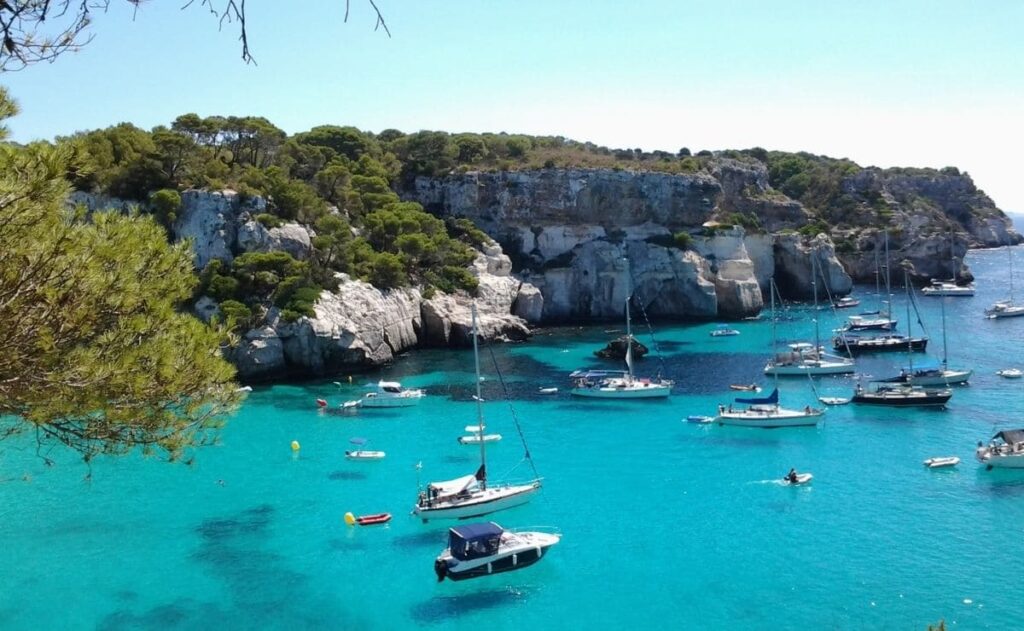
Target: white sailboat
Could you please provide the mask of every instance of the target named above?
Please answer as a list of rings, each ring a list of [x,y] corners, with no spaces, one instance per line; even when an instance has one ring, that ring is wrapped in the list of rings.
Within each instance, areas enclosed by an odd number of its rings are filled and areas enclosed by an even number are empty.
[[[748,427],[773,428],[805,426],[815,426],[825,411],[807,406],[802,410],[782,408],[779,403],[778,373],[775,373],[775,389],[768,397],[758,398],[737,398],[734,402],[747,405],[744,409],[731,406],[719,405],[718,416],[714,419],[718,424]],[[772,321],[772,347],[774,352],[777,337],[775,303],[776,290],[773,278],[770,282]]]
[[[521,484],[489,484],[487,479],[486,458],[486,445],[488,441],[482,439],[484,424],[480,383],[480,374],[476,304],[471,307],[476,384],[477,425],[480,449],[480,465],[476,473],[451,480],[428,483],[425,491],[420,491],[413,513],[426,522],[432,519],[461,519],[472,518],[515,507],[528,502],[541,486],[540,478]],[[525,458],[531,458],[527,449]]]
[[[625,360],[627,371],[587,370],[576,371],[569,375],[574,381],[574,386],[571,391],[571,395],[590,398],[621,399],[662,398],[670,396],[673,381],[657,378],[637,378],[634,374],[632,349],[633,345],[633,336],[631,330],[630,303],[631,299],[630,273],[627,259],[625,312],[626,318],[626,335],[627,339]]]
[[[990,319],[995,319],[1024,316],[1024,306],[1015,304],[1013,292],[1013,251],[1011,246],[1007,248],[1009,259],[1009,299],[996,302],[985,311],[985,315]]]
[[[891,381],[899,382],[919,386],[940,386],[966,383],[973,374],[973,369],[961,370],[950,369],[948,365],[948,351],[945,306],[945,299],[941,300],[943,350],[941,365],[924,365],[916,367],[907,367],[902,370],[900,375]]]
[[[956,282],[956,273],[957,271],[956,260],[953,250],[955,244],[953,231],[951,229],[950,234],[950,257],[952,265],[952,278],[947,281],[935,279],[931,279],[931,285],[922,289],[923,296],[942,297],[970,297],[975,295],[975,286],[971,283],[964,285],[958,285]]]
[[[788,345],[790,352],[777,354],[765,365],[764,373],[768,375],[788,376],[850,374],[855,371],[854,360],[826,353],[821,345],[819,319],[817,315],[818,309],[817,273],[815,269],[815,256],[811,256],[812,286],[814,305],[814,327],[815,331],[814,344],[802,342]]]

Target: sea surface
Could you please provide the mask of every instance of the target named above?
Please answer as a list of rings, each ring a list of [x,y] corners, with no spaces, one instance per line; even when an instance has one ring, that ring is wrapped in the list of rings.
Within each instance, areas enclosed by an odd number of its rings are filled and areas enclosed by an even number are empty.
[[[48,467],[27,439],[0,443],[0,629],[555,629],[560,628],[921,629],[944,618],[948,628],[1024,629],[1019,560],[1024,543],[1024,472],[985,471],[973,459],[974,446],[1000,429],[1024,427],[1024,382],[999,379],[995,370],[1023,364],[1024,319],[987,321],[982,309],[1008,293],[1007,249],[972,252],[968,260],[979,281],[976,298],[946,298],[950,366],[975,369],[970,385],[958,388],[947,410],[896,410],[848,405],[829,409],[820,427],[768,430],[692,425],[683,419],[732,401],[728,384],[772,383],[761,375],[772,346],[770,318],[735,323],[739,337],[711,338],[716,323],[654,325],[660,355],[637,362],[639,375],[665,374],[677,381],[669,401],[578,401],[569,396],[568,372],[579,367],[617,367],[591,356],[621,325],[542,330],[527,344],[485,346],[482,351],[484,411],[489,429],[505,436],[486,453],[492,478],[525,479],[532,475],[512,416],[518,419],[544,487],[530,504],[492,516],[505,527],[556,526],[564,538],[539,564],[522,570],[459,583],[435,581],[433,559],[445,547],[446,522],[422,523],[409,515],[420,483],[471,474],[479,464],[479,449],[455,441],[476,418],[472,351],[419,351],[375,372],[300,384],[257,387],[223,432],[221,445],[200,450],[192,467],[133,456],[98,460],[88,467],[59,447],[46,452],[56,463]],[[353,416],[318,411],[317,397],[336,405],[359,396],[380,377],[427,389],[429,395],[419,407],[405,410],[364,410]],[[780,311],[779,344],[812,339],[816,315],[824,335],[848,315],[793,304]],[[801,408],[821,396],[850,396],[853,378],[780,380],[783,405]],[[942,351],[941,299],[919,297],[933,362]],[[861,374],[884,377],[908,362],[905,354],[871,356],[859,361]],[[355,436],[388,455],[380,462],[349,462],[342,456]],[[345,512],[363,514],[389,511],[396,517],[385,527],[346,527]],[[815,474],[811,486],[790,488],[778,481],[792,467]],[[928,470],[924,458],[951,455],[964,459],[956,469]],[[905,299],[897,288],[894,311],[906,333]],[[858,287],[855,293],[873,306],[874,287]],[[636,328],[641,341],[653,347],[642,317]],[[537,393],[547,385],[563,389],[553,397]]]

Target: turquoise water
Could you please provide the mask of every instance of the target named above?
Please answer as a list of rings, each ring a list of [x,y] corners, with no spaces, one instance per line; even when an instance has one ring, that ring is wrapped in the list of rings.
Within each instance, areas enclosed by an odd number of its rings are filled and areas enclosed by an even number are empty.
[[[611,336],[600,327],[543,331],[529,344],[493,347],[545,487],[529,505],[492,516],[506,527],[556,526],[565,538],[541,563],[524,570],[456,584],[435,582],[431,562],[445,544],[445,522],[424,525],[407,515],[417,493],[417,461],[424,481],[473,473],[478,450],[455,443],[464,425],[474,423],[472,354],[465,351],[418,351],[339,390],[331,381],[257,388],[223,433],[222,446],[202,450],[191,468],[133,457],[101,460],[88,469],[59,448],[48,453],[57,463],[47,468],[28,442],[5,441],[0,457],[0,628],[13,629],[489,628],[640,627],[767,629],[867,628],[922,629],[940,619],[963,628],[1023,628],[1016,557],[1024,528],[1024,473],[984,472],[972,460],[973,446],[998,428],[1022,427],[1022,382],[998,379],[996,369],[1023,365],[1024,320],[988,321],[980,312],[1007,291],[1006,251],[973,252],[969,261],[979,280],[976,298],[947,300],[952,365],[976,369],[970,386],[958,388],[947,411],[886,410],[849,406],[830,409],[820,427],[772,430],[698,426],[681,422],[688,414],[710,414],[731,395],[727,384],[757,382],[770,347],[769,321],[738,322],[741,337],[710,338],[713,323],[656,328],[668,374],[677,380],[676,394],[666,402],[579,401],[568,398],[568,370],[601,365],[590,353]],[[530,476],[487,349],[482,357],[488,427],[506,437],[488,450],[491,475]],[[430,396],[416,409],[364,411],[353,417],[321,414],[313,401],[321,396],[336,404],[359,395],[362,384],[382,376],[429,389]],[[780,341],[807,339],[813,331],[808,307],[795,307],[780,326]],[[382,462],[346,462],[342,453],[356,435],[389,454]],[[806,378],[782,381],[783,404],[801,407],[815,400]],[[342,520],[344,513],[394,512],[388,527],[348,528]],[[920,298],[935,353],[941,350],[938,299]],[[906,361],[903,355],[864,358],[861,371],[881,376]],[[815,473],[813,486],[789,489],[775,482],[790,466]],[[828,378],[818,381],[819,394],[850,396],[851,378]],[[959,455],[964,462],[955,470],[927,470],[920,461],[935,455]],[[651,356],[639,363],[640,374],[657,372],[660,363]],[[538,387],[562,386],[557,397],[538,396]],[[837,316],[821,312],[824,331],[838,324]],[[303,446],[296,457],[289,447],[294,439]]]

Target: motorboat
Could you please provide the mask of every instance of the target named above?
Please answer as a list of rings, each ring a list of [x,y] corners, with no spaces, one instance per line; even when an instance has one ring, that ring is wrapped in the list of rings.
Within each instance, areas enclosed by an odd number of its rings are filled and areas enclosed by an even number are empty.
[[[819,397],[819,401],[824,404],[833,406],[849,404],[851,402],[851,398],[845,397],[839,397],[823,396]]]
[[[836,309],[851,308],[859,306],[861,303],[861,301],[857,299],[850,296],[844,296],[833,303],[833,307]]]
[[[375,391],[366,394],[360,401],[362,408],[380,408],[409,407],[417,405],[426,395],[422,389],[404,389],[399,382],[385,381],[378,381]]]
[[[549,549],[560,541],[561,534],[536,531],[508,531],[493,522],[459,525],[450,529],[448,547],[435,559],[434,568],[439,583],[446,578],[457,581],[522,569],[540,561]]]
[[[386,454],[384,451],[374,451],[361,449],[349,450],[345,452],[345,457],[349,459],[358,460],[379,460],[385,458]],[[364,438],[352,438],[349,442],[360,447],[364,447],[368,441]]]
[[[924,466],[931,468],[937,468],[954,467],[960,463],[960,457],[951,456],[949,457],[937,457],[929,458],[923,461]]]
[[[757,427],[769,429],[786,427],[815,426],[825,411],[807,406],[801,410],[784,408],[779,405],[779,393],[777,387],[768,397],[758,398],[737,398],[735,402],[747,404],[747,407],[737,407],[720,405],[718,415],[714,420],[720,425],[726,425],[746,427]]]
[[[570,394],[581,397],[608,399],[639,399],[664,398],[670,396],[673,385],[673,381],[659,378],[638,378],[634,375],[633,358],[634,339],[631,330],[630,304],[632,295],[629,283],[630,273],[627,260],[626,271],[626,291],[625,308],[626,330],[625,355],[626,371],[578,370],[570,374],[574,385]]]
[[[710,336],[715,337],[737,336],[740,335],[740,331],[729,327],[723,324],[714,329],[710,332]]]
[[[823,348],[807,342],[788,344],[789,352],[779,353],[772,359],[768,361],[764,369],[764,373],[769,375],[792,376],[841,374],[852,374],[855,370],[854,361],[850,358],[833,355],[824,352]]]
[[[732,390],[739,391],[746,391],[759,392],[763,389],[755,384],[732,384],[728,387]]]
[[[501,434],[484,434],[484,425],[473,425],[465,427],[465,431],[470,433],[469,435],[458,437],[459,444],[468,445],[478,444],[481,442],[496,442],[502,439]]]
[[[928,388],[903,384],[879,383],[873,388],[867,389],[858,383],[852,398],[853,403],[860,404],[907,407],[944,407],[952,396],[952,390],[948,388]]]
[[[792,476],[788,475],[783,478],[783,483],[790,486],[797,486],[810,483],[813,479],[813,474],[809,473],[798,473]]]
[[[995,303],[985,311],[986,318],[995,319],[1024,316],[1024,306],[1020,305],[1016,305],[1010,301],[1000,301]]]
[[[994,435],[988,445],[984,445],[979,441],[975,454],[977,459],[989,469],[996,468],[1024,468],[1024,429],[1017,429],[1013,430],[1003,430]]]
[[[883,335],[871,336],[854,335],[847,332],[840,332],[837,336],[833,338],[833,348],[837,351],[846,351],[852,355],[857,355],[870,352],[925,352],[927,345],[928,337],[915,337],[892,333]]]
[[[426,522],[432,519],[462,519],[478,517],[525,504],[541,487],[541,481],[539,477],[524,483],[491,483],[487,477],[486,456],[487,440],[479,440],[480,454],[480,465],[475,473],[450,480],[428,483],[426,489],[420,491],[412,513]],[[473,428],[479,430],[478,435],[482,435],[484,424],[478,343],[477,312],[475,302],[471,308],[475,372],[477,424]],[[533,466],[529,451],[524,441],[524,459]],[[521,429],[518,435],[523,436]]]
[[[386,512],[359,516],[355,516],[350,512],[345,514],[345,523],[351,526],[354,525],[365,526],[385,524],[392,520],[392,515]]]
[[[715,422],[715,417],[700,415],[690,415],[686,417],[686,422],[690,423],[699,424],[707,424]]]
[[[1024,376],[1024,372],[1019,369],[1013,368],[1003,369],[996,372],[998,376],[1009,379],[1019,379]]]
[[[350,412],[354,412],[361,406],[362,402],[361,400],[348,400],[339,405],[342,411]]]
[[[921,293],[926,296],[937,297],[970,297],[975,295],[975,287],[973,284],[963,285],[958,285],[954,282],[950,281],[942,281],[933,279],[930,286],[922,288]]]

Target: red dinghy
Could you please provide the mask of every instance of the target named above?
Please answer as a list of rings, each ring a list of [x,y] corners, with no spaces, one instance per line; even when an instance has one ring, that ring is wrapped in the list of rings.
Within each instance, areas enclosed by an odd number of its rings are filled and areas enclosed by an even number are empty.
[[[362,526],[382,524],[388,522],[392,519],[392,515],[389,513],[381,513],[379,514],[375,514],[356,517],[356,523]]]
[[[322,399],[317,399],[316,402],[319,407],[324,408],[328,406],[328,402],[326,400]]]

